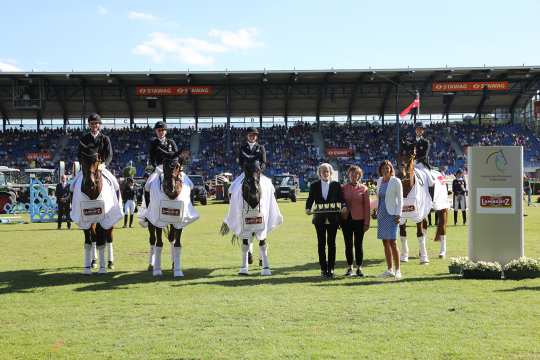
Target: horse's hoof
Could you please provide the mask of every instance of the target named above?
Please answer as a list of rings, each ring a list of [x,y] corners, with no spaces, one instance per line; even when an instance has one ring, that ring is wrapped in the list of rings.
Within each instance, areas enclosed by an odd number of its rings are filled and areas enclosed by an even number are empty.
[[[445,254],[439,254],[439,259],[444,259],[445,258]]]
[[[175,277],[184,277],[184,273],[180,270],[176,271],[174,271],[173,276],[173,277],[177,278]]]
[[[264,268],[263,270],[262,268],[261,275],[264,276],[268,276],[272,275],[272,274],[269,268]]]
[[[148,271],[153,271],[153,265],[148,265],[147,270]]]
[[[109,269],[113,270],[115,267],[113,262],[111,261],[109,261],[107,267]]]
[[[420,259],[420,264],[423,265],[428,265],[429,263],[429,259],[425,258],[424,259]]]
[[[246,268],[241,268],[239,272],[238,271],[238,275],[245,276],[249,275],[248,269]]]
[[[401,257],[400,260],[402,262],[406,262],[404,263],[408,262],[408,257]]]
[[[98,274],[107,274],[107,272],[105,268],[100,268],[98,272]]]
[[[84,267],[82,274],[85,275],[91,275],[92,273],[91,269],[90,267],[86,267],[85,269]]]
[[[153,270],[153,275],[154,277],[161,276],[162,276],[162,271],[160,270]]]
[[[91,262],[91,268],[97,268],[97,262],[94,258]]]

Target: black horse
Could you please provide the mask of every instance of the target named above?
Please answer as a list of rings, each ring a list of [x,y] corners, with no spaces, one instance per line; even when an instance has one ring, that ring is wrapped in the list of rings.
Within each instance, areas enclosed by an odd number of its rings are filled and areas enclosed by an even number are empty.
[[[182,163],[177,157],[165,159],[163,165],[163,175],[162,190],[169,199],[173,200],[177,198],[181,191],[183,186],[181,177]],[[158,276],[162,275],[161,268],[161,254],[163,246],[163,235],[164,229],[155,226],[147,219],[148,223],[149,241],[152,251],[154,260],[151,259],[148,268],[149,271],[153,271],[153,276]],[[171,244],[171,257],[173,261],[172,268],[173,268],[175,277],[184,276],[179,267],[179,262],[175,268],[174,258],[179,259],[181,248],[181,239],[182,229],[177,229],[170,224],[166,230],[168,239]],[[160,176],[153,181],[161,181]]]

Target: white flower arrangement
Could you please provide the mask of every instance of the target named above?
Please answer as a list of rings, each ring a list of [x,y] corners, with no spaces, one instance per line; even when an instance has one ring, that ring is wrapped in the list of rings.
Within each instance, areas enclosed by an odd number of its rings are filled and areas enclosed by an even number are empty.
[[[477,262],[467,261],[463,266],[463,270],[466,271],[471,271],[492,272],[501,272],[502,270],[502,266],[497,262],[489,262],[481,261]]]
[[[532,258],[522,257],[521,258],[513,260],[504,266],[504,272],[513,271],[540,271],[540,261]]]
[[[450,259],[449,266],[453,266],[462,267],[469,261],[468,257],[451,257]]]

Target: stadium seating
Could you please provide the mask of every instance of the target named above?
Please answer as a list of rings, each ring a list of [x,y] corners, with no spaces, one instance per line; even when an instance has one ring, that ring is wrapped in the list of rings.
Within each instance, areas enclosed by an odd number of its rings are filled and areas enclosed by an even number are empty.
[[[268,161],[266,175],[288,172],[299,175],[301,184],[314,177],[317,164],[323,161],[330,161],[341,173],[349,164],[357,164],[364,169],[366,179],[376,177],[376,169],[381,160],[394,157],[396,150],[395,125],[376,125],[365,123],[342,125],[335,123],[323,123],[319,129],[314,124],[298,123],[291,127],[277,126],[260,129],[260,142],[266,147]],[[524,145],[525,166],[540,166],[540,139],[529,130],[517,125],[485,126],[451,123],[448,127],[445,123],[427,126],[426,135],[432,142],[431,161],[451,174],[465,165],[465,147],[473,145]],[[0,133],[0,164],[23,169],[30,166],[26,158],[27,153],[47,150],[53,155],[51,159],[37,159],[35,166],[55,167],[58,160],[74,161],[81,130],[71,130],[67,133],[59,129],[36,131],[10,129]],[[237,162],[237,151],[244,138],[245,128],[231,128],[231,149],[226,148],[225,127],[202,128],[199,133],[199,150],[191,159],[190,172],[212,177],[221,172],[231,172],[236,175],[241,172]],[[117,175],[130,161],[137,169],[137,175],[141,177],[147,164],[148,143],[153,134],[151,127],[131,129],[104,129],[111,139],[114,150],[113,160],[109,168]],[[173,138],[181,149],[189,149],[195,130],[171,128],[167,135]],[[326,159],[324,148],[351,149],[352,157]],[[401,125],[401,137],[414,137],[414,129],[409,125]],[[314,140],[314,133],[319,133],[324,142],[322,147]]]

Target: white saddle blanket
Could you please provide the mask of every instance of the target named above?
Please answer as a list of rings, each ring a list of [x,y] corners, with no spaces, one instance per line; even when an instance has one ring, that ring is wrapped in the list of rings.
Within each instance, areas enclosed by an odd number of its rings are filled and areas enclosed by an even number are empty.
[[[250,237],[253,232],[258,240],[264,240],[271,231],[283,223],[283,217],[279,209],[274,193],[274,186],[269,178],[261,174],[260,180],[261,192],[260,204],[257,209],[263,222],[264,226],[259,226],[255,224],[250,224],[254,227],[245,227],[245,221],[246,205],[242,195],[242,182],[244,178],[243,172],[239,177],[234,180],[229,190],[230,194],[230,201],[228,213],[224,220],[234,234],[240,237]],[[243,233],[248,230],[250,234]]]
[[[146,227],[146,219],[155,226],[160,228],[164,228],[171,223],[177,229],[183,228],[197,220],[200,216],[191,202],[190,195],[193,184],[187,175],[182,172],[181,175],[183,187],[180,193],[176,199],[170,199],[162,190],[162,172],[157,172],[156,176],[150,177],[144,188],[150,191],[150,206],[147,208],[144,196],[142,205],[139,210],[138,215],[139,223]],[[164,212],[164,207],[168,210]]]
[[[441,173],[435,170],[430,170],[424,167],[423,164],[415,164],[415,185],[404,200],[402,212],[402,218],[405,220],[410,220],[417,223],[426,218],[432,209],[436,211],[449,208],[450,206],[445,178]],[[429,194],[429,185],[434,186],[434,199],[432,200]]]
[[[70,214],[72,221],[78,225],[82,229],[89,229],[92,224],[96,221],[105,229],[109,229],[115,225],[123,216],[123,212],[122,199],[119,190],[118,180],[106,169],[102,169],[102,191],[96,200],[100,200],[97,202],[92,202],[81,190],[83,176],[81,170],[75,177],[71,185],[71,191],[73,192],[72,207]],[[95,204],[94,211],[87,210],[85,216],[84,212],[85,204]]]

